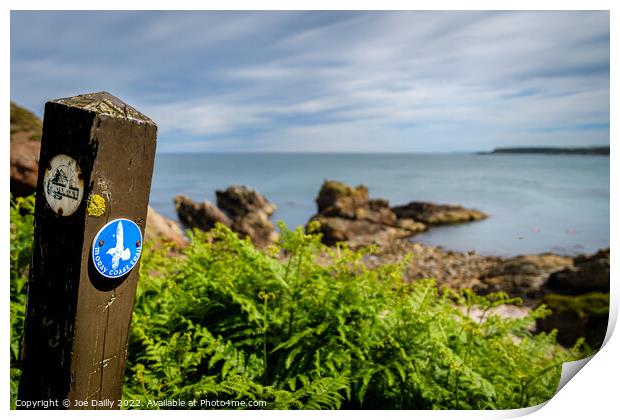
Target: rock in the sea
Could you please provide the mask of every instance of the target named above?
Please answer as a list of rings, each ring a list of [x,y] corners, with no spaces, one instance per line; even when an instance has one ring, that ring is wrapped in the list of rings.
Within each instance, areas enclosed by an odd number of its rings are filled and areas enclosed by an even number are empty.
[[[351,187],[341,182],[325,180],[316,200],[318,208],[318,213],[310,219],[310,222],[318,222],[318,232],[322,233],[322,239],[325,244],[332,245],[338,242],[346,242],[353,247],[370,244],[386,244],[395,239],[409,237],[425,229],[426,225],[410,220],[398,220],[386,200],[378,199],[369,200],[368,189],[364,186]]]
[[[181,222],[187,227],[196,228],[207,231],[215,227],[215,223],[221,223],[245,237],[249,237],[256,246],[264,247],[278,241],[279,236],[269,218],[277,208],[263,196],[253,189],[243,186],[231,186],[225,190],[216,192],[218,208],[209,202],[196,203],[185,196],[176,196],[175,201],[175,206]]]
[[[39,162],[40,146],[40,141],[17,141],[10,144],[10,189],[14,196],[26,196],[34,193],[36,189]]]
[[[368,207],[369,201],[369,196],[367,187],[360,185],[356,187],[351,187],[341,182],[335,181],[329,181],[325,180],[323,184],[316,200],[318,208],[318,213],[324,216],[342,217],[352,219],[356,219],[356,210]]]
[[[221,223],[231,228],[232,222],[223,212],[208,201],[197,203],[193,201],[188,197],[184,195],[175,196],[174,202],[177,213],[182,224],[189,228],[197,228],[204,231],[208,231],[215,227],[216,223]]]
[[[188,245],[188,241],[178,224],[155,211],[150,205],[147,211],[147,215],[145,231],[145,239],[157,244],[160,243],[171,242],[173,246],[180,249]]]
[[[488,216],[479,210],[473,209],[468,209],[458,205],[443,205],[426,202],[420,202],[414,201],[405,205],[392,207],[392,211],[396,214],[398,218],[407,218],[430,225],[435,225],[461,223],[475,221],[484,219]]]
[[[488,293],[503,291],[511,295],[527,298],[533,298],[540,297],[542,287],[551,273],[573,265],[573,258],[549,253],[519,256],[502,260],[497,264],[493,266],[480,276],[480,284],[474,289],[478,292],[484,294]]]
[[[329,245],[333,245],[339,242],[347,242],[349,246],[356,247],[372,244],[384,245],[396,239],[411,236],[420,230],[411,230],[362,219],[360,220],[332,217],[315,216],[312,220],[321,223],[317,231],[322,233],[322,239],[325,244]]]
[[[274,226],[270,221],[267,213],[261,212],[252,212],[244,216],[233,220],[232,230],[250,238],[255,245],[262,248],[277,242],[279,239],[279,235]]]
[[[230,219],[236,219],[252,213],[263,213],[267,216],[271,216],[276,211],[276,206],[268,201],[265,197],[253,189],[245,186],[233,185],[224,190],[216,190],[217,206],[229,215]]]
[[[254,244],[260,247],[264,247],[278,241],[279,236],[274,226],[269,219],[271,215],[275,212],[276,206],[268,201],[265,197],[253,189],[245,186],[234,185],[223,191],[220,190],[216,191],[217,203],[218,207],[224,211],[230,218],[232,222],[231,226],[232,230],[250,238]]]
[[[541,300],[553,313],[543,319],[537,319],[537,331],[550,332],[554,329],[558,331],[557,341],[565,346],[572,346],[578,338],[583,337],[590,346],[596,349],[601,346],[606,333],[609,315],[609,294],[596,292],[575,296],[570,296],[554,294],[548,294]]]
[[[579,256],[574,259],[574,266],[552,273],[544,286],[547,290],[562,294],[576,295],[594,291],[605,292],[609,292],[610,288],[610,249],[603,249],[592,255],[588,256]]]

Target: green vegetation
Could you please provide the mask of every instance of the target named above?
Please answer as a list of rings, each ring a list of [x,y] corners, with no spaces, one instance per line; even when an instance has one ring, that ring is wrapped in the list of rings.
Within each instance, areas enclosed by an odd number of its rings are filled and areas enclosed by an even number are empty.
[[[34,212],[34,196],[24,198],[11,199],[10,218],[10,324],[10,379],[11,407],[14,408],[20,374],[20,346],[25,316],[26,302],[26,286],[28,275],[28,269],[31,259],[32,251]]]
[[[363,259],[372,249],[353,251],[346,248],[329,249],[321,244],[318,236],[305,234],[301,228],[291,231],[282,226],[282,246],[260,251],[221,225],[212,233],[191,232],[191,245],[178,257],[170,257],[167,249],[145,249],[132,322],[125,381],[124,398],[143,401],[169,399],[265,400],[268,408],[498,409],[523,407],[542,403],[554,395],[563,362],[581,356],[576,347],[568,352],[555,344],[555,334],[532,334],[527,327],[549,312],[541,306],[524,319],[502,319],[487,312],[497,305],[517,302],[501,293],[481,298],[470,291],[456,292],[438,289],[431,278],[404,284],[402,274],[406,262],[370,270],[364,266]],[[32,236],[32,198],[11,201],[11,396],[14,401],[19,371],[18,352],[24,313],[24,288]],[[467,315],[475,306],[483,309],[485,315],[478,323]]]
[[[42,128],[42,122],[35,114],[11,102],[10,105],[10,137],[11,141],[40,140]]]
[[[566,312],[574,312],[580,318],[584,318],[589,315],[601,315],[607,317],[609,312],[609,293],[591,292],[583,295],[573,296],[554,294],[549,294],[544,297],[543,301],[548,307],[552,307],[557,314],[562,314]]]
[[[580,337],[584,338],[588,352],[593,352],[602,346],[607,329],[609,314],[609,293],[591,292],[576,296],[553,294],[548,294],[542,299],[543,304],[552,311],[553,315],[539,322],[545,331],[554,328],[559,328],[563,325],[569,325],[573,328],[564,328],[565,332],[557,337],[560,342],[569,345]]]

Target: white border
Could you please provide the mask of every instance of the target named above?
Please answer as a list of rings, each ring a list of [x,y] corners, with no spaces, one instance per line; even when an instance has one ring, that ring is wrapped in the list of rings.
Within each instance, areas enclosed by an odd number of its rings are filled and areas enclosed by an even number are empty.
[[[8,0],[1,27],[6,35],[10,33],[10,15],[8,10],[32,10],[43,9],[68,10],[72,9],[85,10],[198,10],[202,9],[223,10],[467,10],[610,10],[611,29],[610,116],[617,115],[617,97],[614,71],[618,71],[617,46],[617,31],[620,21],[616,16],[618,2],[609,0],[567,0],[563,1],[543,0],[506,0],[501,2],[488,0],[437,0],[433,2],[394,0],[370,1],[332,0],[328,2],[301,0],[290,2],[279,0],[264,0],[260,2],[245,0],[212,1],[203,3],[191,0],[177,0],[173,2],[161,2],[154,0],[109,0],[105,3],[70,0],[59,0],[52,3],[41,0]],[[615,263],[611,267],[611,292],[610,325],[608,329],[607,343],[575,380],[570,381],[543,409],[532,415],[536,418],[572,418],[586,416],[590,418],[612,418],[620,402],[617,393],[620,346],[617,338],[611,336],[617,317],[618,309],[618,269]],[[475,411],[463,412],[447,411],[427,412],[421,411],[411,412],[385,411],[385,415],[397,418],[495,418],[514,417],[530,413],[531,409],[488,412]],[[0,355],[4,362],[1,374],[6,379],[0,383],[5,410],[9,409],[8,388],[9,361],[8,353],[9,331],[5,327],[2,332],[5,345],[0,347]],[[289,412],[248,412],[212,411],[207,416],[217,418],[235,418],[253,416],[267,418],[289,416]],[[10,86],[9,66],[6,62],[2,68],[4,93],[2,132],[8,133]],[[610,206],[611,214],[620,214],[616,198],[618,172],[614,166],[617,154],[612,146],[610,160],[610,183],[611,187]],[[382,416],[384,412],[341,412],[326,413],[337,417]],[[612,256],[617,245],[617,223],[610,219],[610,241]],[[5,312],[2,321],[6,327],[9,322],[9,292],[5,286],[3,296]],[[0,40],[3,57],[10,61],[10,35]],[[3,247],[5,258],[1,259],[5,274],[8,270],[9,245],[5,242]],[[83,414],[76,412],[49,412],[45,415],[57,418]],[[612,118],[610,122],[610,138],[619,138],[618,126]],[[4,216],[2,220],[6,232],[9,228],[8,207],[4,206],[0,209]],[[300,418],[316,418],[317,412],[300,411],[293,415]],[[138,416],[169,416],[168,412],[149,412],[139,411]],[[0,157],[8,168],[9,142],[4,141],[5,152]],[[9,179],[2,182],[2,191],[7,198]],[[88,416],[108,416],[110,413],[91,411]],[[130,416],[137,415],[125,410],[113,415]],[[204,416],[201,412],[185,412],[184,416]],[[22,412],[10,411],[9,416],[29,415]]]

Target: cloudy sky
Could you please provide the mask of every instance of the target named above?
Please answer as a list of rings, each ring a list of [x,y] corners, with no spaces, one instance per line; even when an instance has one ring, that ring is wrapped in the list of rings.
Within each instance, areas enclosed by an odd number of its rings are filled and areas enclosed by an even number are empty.
[[[445,12],[11,12],[11,98],[42,116],[45,100],[105,89],[154,119],[159,127],[159,152],[237,151],[318,152],[428,152],[485,150],[503,146],[528,145],[609,145],[609,12]]]

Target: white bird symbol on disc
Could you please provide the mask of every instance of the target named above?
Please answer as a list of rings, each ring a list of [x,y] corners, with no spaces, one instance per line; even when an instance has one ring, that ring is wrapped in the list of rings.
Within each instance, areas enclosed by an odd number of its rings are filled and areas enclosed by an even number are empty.
[[[127,261],[130,257],[130,252],[129,248],[124,248],[123,241],[123,229],[122,224],[119,220],[117,227],[116,234],[116,243],[115,247],[111,248],[106,253],[112,255],[112,269],[114,270],[118,268],[120,260]]]

